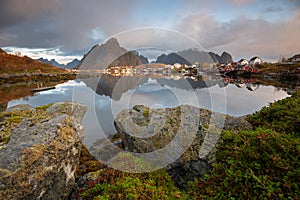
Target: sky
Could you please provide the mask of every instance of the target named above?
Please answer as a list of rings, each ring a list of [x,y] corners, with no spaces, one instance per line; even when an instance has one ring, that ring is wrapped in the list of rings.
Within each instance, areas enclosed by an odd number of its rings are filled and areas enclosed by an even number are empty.
[[[220,54],[224,51],[231,53],[236,61],[241,58],[249,59],[254,56],[259,56],[268,61],[275,61],[283,57],[290,57],[300,52],[300,0],[212,0],[208,1],[200,0],[167,0],[163,1],[155,0],[112,0],[108,1],[98,0],[0,0],[0,47],[7,51],[17,51],[34,58],[42,57],[56,60],[62,63],[66,63],[75,58],[81,58],[93,45],[104,43],[111,37],[116,37],[122,46],[128,49],[158,48],[168,50],[176,51],[195,46],[203,50],[216,52]]]

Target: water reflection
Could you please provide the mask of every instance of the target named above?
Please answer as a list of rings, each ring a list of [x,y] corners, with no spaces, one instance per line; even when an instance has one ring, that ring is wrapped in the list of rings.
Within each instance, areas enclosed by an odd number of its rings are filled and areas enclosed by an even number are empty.
[[[269,86],[258,85],[254,79],[249,80],[233,79],[225,79],[220,76],[203,75],[195,79],[188,77],[182,77],[176,80],[168,77],[160,78],[141,76],[130,76],[114,77],[106,74],[97,78],[78,79],[57,85],[55,89],[36,93],[36,95],[14,100],[8,102],[8,107],[18,104],[29,104],[34,107],[45,104],[62,101],[76,101],[88,105],[89,108],[83,120],[86,131],[85,143],[89,146],[96,140],[104,137],[105,135],[115,133],[113,122],[115,115],[124,109],[130,108],[138,104],[142,104],[153,108],[168,107],[175,107],[182,104],[186,104],[209,109],[218,112],[236,116],[240,116],[252,113],[271,102],[287,97],[288,95],[285,91]]]

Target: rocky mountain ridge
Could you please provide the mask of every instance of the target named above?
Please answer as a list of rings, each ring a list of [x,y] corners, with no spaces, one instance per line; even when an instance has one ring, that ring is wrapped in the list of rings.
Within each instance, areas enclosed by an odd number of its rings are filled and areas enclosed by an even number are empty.
[[[65,68],[70,69],[74,68],[78,65],[80,64],[80,60],[77,59],[77,58],[66,64],[61,64],[59,63],[54,59],[49,60],[44,58],[40,58],[36,60],[38,61],[46,64],[50,64],[56,67],[61,68]]]

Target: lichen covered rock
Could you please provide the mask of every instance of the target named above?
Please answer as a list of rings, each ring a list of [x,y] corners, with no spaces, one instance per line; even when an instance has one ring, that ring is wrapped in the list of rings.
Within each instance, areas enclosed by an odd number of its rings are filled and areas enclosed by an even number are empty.
[[[167,164],[166,168],[177,185],[181,188],[187,188],[187,182],[210,171],[215,160],[216,147],[220,144],[220,135],[223,130],[231,130],[234,132],[246,129],[252,129],[252,125],[243,118],[239,118],[217,113],[187,105],[182,105],[176,108],[156,109],[150,109],[144,106],[139,105],[131,109],[120,112],[115,119],[115,126],[122,139],[125,150],[142,155],[146,155],[152,152],[164,152],[166,155],[152,154],[161,156]],[[173,162],[169,162],[168,157],[177,158]],[[166,146],[172,146],[168,151],[163,151]],[[158,162],[153,157],[153,161],[149,160],[152,164]]]
[[[66,199],[75,183],[75,172],[78,168],[80,151],[82,146],[83,132],[83,128],[81,120],[87,108],[86,106],[76,103],[66,102],[64,103],[57,103],[52,105],[39,107],[35,109],[29,106],[20,105],[10,108],[1,114],[1,118],[0,139],[5,137],[0,142],[0,193],[1,199]]]

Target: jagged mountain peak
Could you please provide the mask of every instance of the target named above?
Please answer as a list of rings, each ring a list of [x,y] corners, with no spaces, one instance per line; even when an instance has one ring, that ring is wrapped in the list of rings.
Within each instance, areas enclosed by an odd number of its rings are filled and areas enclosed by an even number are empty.
[[[94,46],[84,57],[80,65],[80,69],[87,70],[104,69],[108,67],[115,66],[135,66],[140,65],[144,63],[148,63],[148,60],[144,57],[142,57],[135,52],[127,51],[125,48],[121,47],[117,39],[115,38],[110,38],[105,44],[99,45]]]
[[[104,45],[112,46],[119,47],[120,47],[119,43],[117,39],[112,37],[113,38],[111,38],[108,40],[107,41]]]

